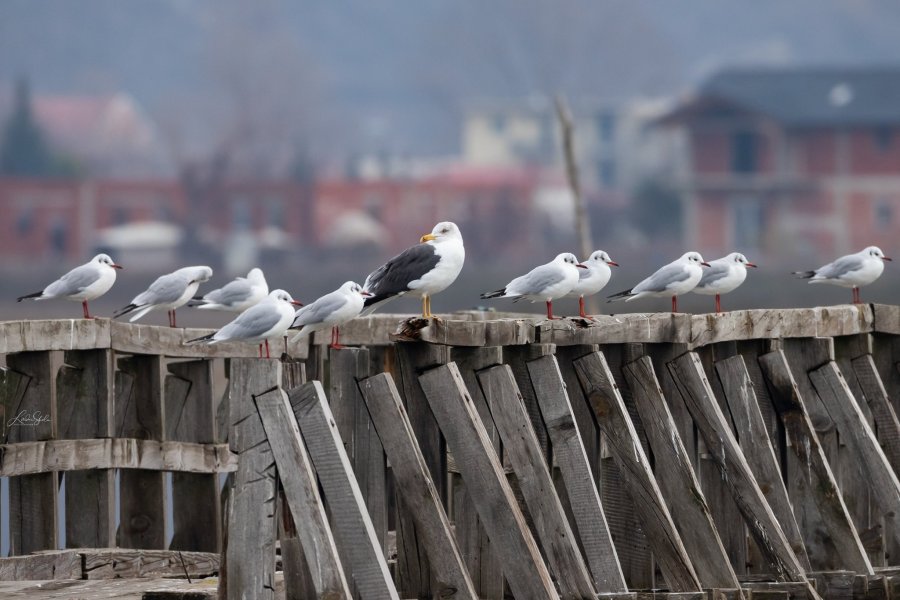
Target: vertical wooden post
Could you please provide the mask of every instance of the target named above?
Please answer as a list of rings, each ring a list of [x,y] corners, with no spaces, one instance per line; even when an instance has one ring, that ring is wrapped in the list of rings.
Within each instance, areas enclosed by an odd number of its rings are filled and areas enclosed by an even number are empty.
[[[567,393],[569,389],[564,381],[556,359],[552,354],[527,362],[531,379],[551,441],[555,450],[554,454],[566,489],[587,563],[591,571],[596,589],[602,594],[627,592],[627,587],[608,526],[596,483],[581,440]]]
[[[119,360],[119,369],[123,376],[129,379],[130,385],[118,385],[121,378],[117,376],[115,413],[116,437],[159,440],[164,440],[163,391],[162,357],[157,355],[134,355]],[[146,549],[164,549],[166,544],[164,472],[124,469],[120,471],[120,522],[118,534],[118,545],[125,548]]]
[[[571,346],[558,346],[555,353],[559,369],[565,383],[572,411],[591,469],[592,475],[595,481],[599,481],[600,475],[600,431],[592,410],[581,389],[574,366],[574,361],[599,349],[597,345],[575,345]]]
[[[55,381],[51,353],[45,352],[25,352],[7,355],[7,367],[27,379],[27,384],[22,394],[9,399],[14,402],[7,406],[7,442],[12,443],[54,439],[56,435]],[[54,472],[14,477],[9,479],[10,555],[19,555],[41,550],[57,549],[58,475]]]
[[[267,440],[266,433],[253,399],[279,386],[282,378],[280,361],[263,359],[232,359],[230,370],[230,396],[229,401],[230,423],[229,446],[238,456],[238,469],[235,473],[227,509],[228,532],[224,563],[227,574],[227,600],[273,600],[275,588],[276,488],[276,470],[273,455]]]
[[[345,570],[351,574],[358,594],[362,599],[395,600],[399,598],[361,493],[320,382],[312,381],[290,391],[289,398],[296,419],[322,487]]]
[[[692,557],[693,564],[702,585],[706,588],[741,588],[737,577],[729,561],[715,526],[674,420],[667,405],[649,357],[645,356],[625,366],[625,372],[655,459],[655,475],[686,549]]]
[[[554,600],[559,597],[533,538],[507,480],[502,467],[455,364],[451,363],[427,371],[419,377],[419,381],[452,450],[462,477],[466,480],[472,499],[502,563],[513,595],[519,600]]]
[[[656,558],[671,590],[681,592],[700,591],[701,585],[665,503],[633,424],[602,353],[596,352],[576,361],[575,366],[583,389],[589,400],[621,474],[623,482],[633,501],[633,510],[638,514]]]
[[[62,439],[111,438],[114,433],[114,360],[112,350],[67,351],[64,355],[64,363],[57,375],[58,437]],[[66,527],[66,548],[103,548],[115,546],[115,471],[111,469],[80,470],[65,473],[66,501]]]
[[[533,344],[527,345],[507,347],[504,352],[504,362],[510,366],[523,398],[526,409],[545,458],[549,463],[551,459],[551,453],[548,434],[541,416],[540,408],[529,378],[527,362],[540,357],[553,354],[556,347],[552,344]]]
[[[169,364],[165,384],[166,440],[200,443],[215,443],[217,436],[214,409],[212,363],[208,359]],[[172,488],[174,528],[174,535],[170,545],[170,549],[214,552],[219,552],[221,543],[218,478],[216,474],[202,474],[174,472],[172,476]]]
[[[352,463],[353,469],[371,517],[374,527],[382,548],[386,548],[387,524],[386,468],[384,452],[356,383],[370,375],[370,359],[368,350],[361,348],[345,348],[341,349],[330,349],[329,360],[329,392],[328,396],[338,429]]]

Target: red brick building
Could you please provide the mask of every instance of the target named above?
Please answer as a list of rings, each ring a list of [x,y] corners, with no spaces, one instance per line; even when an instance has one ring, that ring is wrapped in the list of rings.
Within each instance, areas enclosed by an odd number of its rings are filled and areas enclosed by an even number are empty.
[[[900,237],[900,67],[855,69],[788,69],[730,70],[719,73],[706,82],[696,94],[663,119],[662,123],[684,127],[689,146],[684,186],[686,245],[715,257],[736,249],[755,255],[804,254],[838,255],[873,244],[882,246],[889,255]]]

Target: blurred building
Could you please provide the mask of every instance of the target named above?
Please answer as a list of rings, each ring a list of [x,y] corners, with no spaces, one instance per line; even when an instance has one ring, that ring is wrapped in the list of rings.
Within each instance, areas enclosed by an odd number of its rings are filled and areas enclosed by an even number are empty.
[[[687,132],[689,165],[682,182],[686,209],[686,246],[714,256],[738,249],[753,254],[817,254],[826,257],[857,250],[871,244],[894,248],[900,232],[900,68],[735,69],[721,72],[709,79],[696,93],[660,120],[664,123]]]

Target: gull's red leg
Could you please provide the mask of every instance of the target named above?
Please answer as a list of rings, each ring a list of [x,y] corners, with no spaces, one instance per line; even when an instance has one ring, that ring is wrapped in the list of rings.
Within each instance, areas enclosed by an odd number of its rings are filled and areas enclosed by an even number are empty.
[[[90,319],[91,317],[89,313],[88,304],[87,300],[82,301],[83,309],[83,314],[85,319]]]
[[[332,329],[332,342],[331,347],[337,349],[342,349],[343,347],[339,341],[339,327],[335,325]]]
[[[553,319],[552,308],[552,301],[548,300],[547,302],[546,300],[547,316],[548,320],[552,320]]]
[[[262,352],[263,346],[264,345],[260,344],[258,346],[258,357],[261,358],[262,358]]]
[[[677,311],[677,296],[673,295],[672,298],[672,313],[676,313]]]
[[[264,341],[265,345],[266,353],[266,357],[267,359],[271,358],[270,353],[270,349],[269,344],[267,339]]]
[[[717,314],[721,313],[722,312],[721,308],[720,299],[720,295],[716,293],[715,298],[715,309]]]
[[[172,327],[177,327],[176,310],[174,309],[172,309]]]
[[[588,318],[588,315],[586,315],[585,310],[584,297],[580,295],[579,300],[579,305],[580,317],[584,318]]]

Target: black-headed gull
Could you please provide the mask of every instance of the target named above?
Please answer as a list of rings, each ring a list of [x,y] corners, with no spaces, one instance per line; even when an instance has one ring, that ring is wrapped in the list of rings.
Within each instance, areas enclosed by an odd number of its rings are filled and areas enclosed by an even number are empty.
[[[368,275],[362,288],[371,295],[365,299],[365,309],[363,314],[369,314],[389,300],[406,294],[422,297],[422,318],[432,318],[430,301],[432,296],[444,290],[456,280],[463,266],[465,258],[465,251],[461,232],[454,222],[441,222],[436,225],[430,234],[423,235],[418,244],[407,249]]]
[[[587,269],[586,265],[579,263],[573,253],[560,253],[550,262],[535,268],[526,274],[510,281],[505,287],[495,291],[481,294],[481,299],[500,298],[529,299],[533,302],[540,301],[546,301],[547,318],[553,320],[552,300],[566,296],[574,289],[579,280],[579,269]]]
[[[270,358],[269,339],[284,336],[295,317],[295,306],[302,306],[302,304],[294,300],[288,292],[279,289],[271,292],[263,299],[243,312],[230,322],[214,333],[190,340],[186,343],[204,342],[208,344],[212,344],[223,341],[241,341],[259,343],[259,356],[262,357],[262,349],[264,343],[266,352],[266,358]]]
[[[315,331],[332,328],[331,348],[341,348],[339,341],[339,326],[359,316],[363,309],[365,300],[371,295],[354,281],[347,281],[338,289],[321,297],[297,311],[290,328],[298,329],[298,333],[294,336],[294,340],[311,334]]]
[[[88,301],[98,298],[107,292],[116,281],[117,270],[124,268],[117,264],[106,254],[97,255],[88,262],[73,269],[46,287],[42,291],[19,297],[18,302],[27,299],[42,300],[54,298],[60,298],[75,301],[82,301],[84,319],[92,318],[89,313]]]
[[[893,260],[885,256],[881,249],[875,246],[870,246],[857,253],[843,256],[834,261],[815,270],[793,272],[798,276],[805,279],[809,279],[809,283],[825,283],[852,288],[853,303],[860,303],[859,287],[871,284],[881,276],[884,268],[884,261]]]
[[[677,296],[693,290],[699,282],[703,274],[703,267],[709,266],[698,252],[687,252],[676,260],[664,266],[632,288],[610,296],[609,302],[620,300],[629,301],[644,297],[672,297],[672,313],[677,312]]]
[[[715,295],[715,307],[716,313],[721,313],[720,295],[733,291],[745,281],[747,274],[747,267],[757,268],[757,264],[750,262],[742,253],[734,252],[726,256],[709,262],[710,267],[704,271],[700,281],[692,292],[704,295]]]
[[[579,315],[583,318],[590,318],[585,312],[584,298],[599,293],[607,284],[611,277],[611,266],[620,266],[604,251],[596,249],[583,264],[588,268],[579,272],[579,280],[575,287],[567,296],[572,297],[579,297]]]
[[[221,288],[213,290],[202,296],[197,296],[188,302],[188,307],[209,310],[218,310],[234,312],[241,312],[253,306],[269,295],[269,288],[262,270],[258,268],[253,268],[246,277],[238,277]]]
[[[150,312],[157,309],[167,309],[170,327],[176,327],[175,311],[193,297],[200,283],[207,281],[212,277],[213,271],[209,266],[192,266],[179,269],[172,273],[159,277],[143,292],[134,298],[131,303],[116,312],[114,316],[117,318],[133,312],[129,321],[133,322]]]

